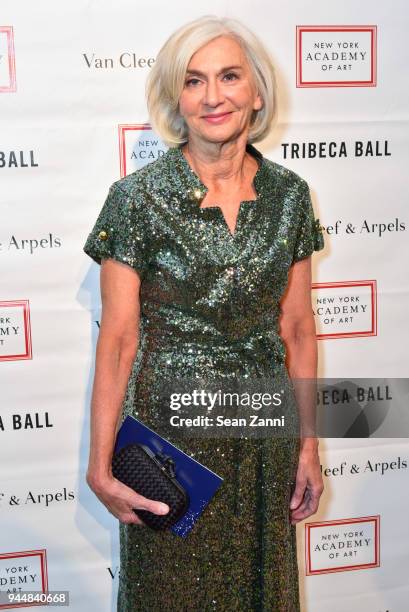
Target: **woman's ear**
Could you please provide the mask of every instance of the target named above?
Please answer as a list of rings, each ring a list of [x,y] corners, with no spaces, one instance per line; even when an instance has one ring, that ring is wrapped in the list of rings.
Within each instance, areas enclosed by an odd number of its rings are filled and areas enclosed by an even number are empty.
[[[263,105],[263,100],[260,94],[258,93],[255,99],[253,106],[253,110],[257,111],[262,109],[264,104]]]

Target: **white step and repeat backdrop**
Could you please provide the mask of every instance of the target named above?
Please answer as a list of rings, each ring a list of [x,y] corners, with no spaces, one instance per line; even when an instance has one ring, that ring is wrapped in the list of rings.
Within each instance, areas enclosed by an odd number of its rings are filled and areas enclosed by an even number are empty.
[[[81,250],[112,182],[153,160],[166,149],[149,127],[144,100],[144,82],[159,48],[175,27],[202,14],[238,17],[251,27],[269,46],[277,68],[279,91],[279,122],[273,136],[258,146],[268,157],[300,173],[310,185],[315,211],[324,229],[326,248],[313,256],[313,299],[319,343],[319,377],[407,377],[407,312],[409,307],[407,174],[408,154],[407,5],[401,0],[390,3],[347,0],[341,3],[265,0],[207,0],[168,2],[164,0],[64,3],[42,0],[33,3],[2,0],[0,11],[0,263],[1,269],[0,324],[1,395],[0,430],[1,457],[0,466],[0,590],[70,590],[72,610],[115,610],[118,575],[118,524],[85,485],[89,434],[89,406],[100,311],[99,268]],[[326,489],[318,513],[297,527],[303,612],[406,612],[408,608],[409,529],[408,440],[404,439],[321,439],[320,453]]]

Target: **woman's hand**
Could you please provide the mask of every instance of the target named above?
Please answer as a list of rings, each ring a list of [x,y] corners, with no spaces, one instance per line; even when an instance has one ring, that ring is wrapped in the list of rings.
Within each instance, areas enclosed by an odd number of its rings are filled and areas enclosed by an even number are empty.
[[[132,524],[145,525],[137,515],[133,512],[133,508],[146,510],[159,515],[163,515],[168,513],[170,509],[168,505],[164,503],[146,498],[122,483],[110,474],[102,478],[96,478],[87,472],[86,480],[88,485],[95,494],[108,510],[112,514],[121,522],[125,524]]]
[[[298,468],[296,479],[296,486],[290,504],[291,524],[295,524],[312,515],[317,511],[320,497],[324,489],[320,466],[319,456],[317,447],[307,447],[300,451]]]

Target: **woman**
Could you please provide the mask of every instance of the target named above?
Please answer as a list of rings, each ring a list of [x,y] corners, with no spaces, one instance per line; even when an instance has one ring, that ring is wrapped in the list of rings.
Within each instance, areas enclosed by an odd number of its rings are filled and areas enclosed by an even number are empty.
[[[160,159],[114,183],[83,250],[101,264],[102,317],[97,347],[91,423],[91,446],[87,482],[109,511],[119,519],[121,564],[117,610],[267,610],[277,612],[298,612],[299,603],[295,524],[316,512],[322,487],[316,438],[311,437],[247,439],[178,439],[175,444],[224,478],[223,484],[185,540],[169,532],[156,532],[143,525],[131,508],[143,508],[159,514],[168,512],[166,504],[144,498],[112,477],[110,465],[117,426],[130,413],[154,429],[160,424],[160,407],[155,402],[161,381],[187,377],[224,378],[289,375],[293,378],[315,378],[317,362],[315,327],[311,304],[311,252],[324,248],[323,239],[314,216],[307,183],[291,170],[266,159],[251,143],[266,137],[275,113],[275,75],[268,53],[255,36],[236,20],[203,17],[177,30],[162,47],[147,83],[148,110],[155,129],[171,147]],[[300,415],[311,413],[311,406],[300,406]]]

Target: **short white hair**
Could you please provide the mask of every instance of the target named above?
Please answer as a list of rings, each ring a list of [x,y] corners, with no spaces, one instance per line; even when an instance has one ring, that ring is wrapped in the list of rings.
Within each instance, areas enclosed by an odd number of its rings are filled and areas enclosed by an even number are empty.
[[[177,29],[164,43],[148,76],[146,84],[146,98],[150,121],[154,129],[168,146],[174,147],[188,141],[188,128],[179,111],[179,100],[184,86],[187,68],[193,54],[209,42],[220,36],[230,36],[239,43],[249,63],[255,84],[263,104],[261,109],[253,112],[249,133],[248,142],[256,142],[265,138],[270,131],[276,115],[277,100],[275,70],[270,54],[259,38],[238,20],[210,15],[198,18]]]

